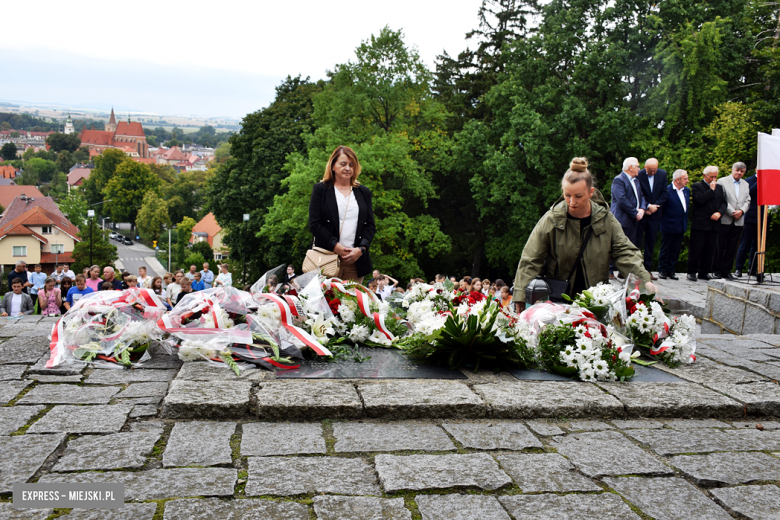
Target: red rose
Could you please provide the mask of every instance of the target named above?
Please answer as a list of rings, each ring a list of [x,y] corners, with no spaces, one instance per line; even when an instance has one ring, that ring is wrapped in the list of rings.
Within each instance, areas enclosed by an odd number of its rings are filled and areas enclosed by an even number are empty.
[[[475,303],[481,301],[485,299],[485,295],[480,292],[476,291],[473,291],[469,294],[469,298],[474,300]]]
[[[294,289],[289,289],[291,290],[287,291],[286,295],[293,296],[298,296],[298,294],[296,290]]]
[[[328,303],[333,314],[337,314],[338,313],[338,309],[341,304],[340,299],[336,298],[332,300],[328,302]]]

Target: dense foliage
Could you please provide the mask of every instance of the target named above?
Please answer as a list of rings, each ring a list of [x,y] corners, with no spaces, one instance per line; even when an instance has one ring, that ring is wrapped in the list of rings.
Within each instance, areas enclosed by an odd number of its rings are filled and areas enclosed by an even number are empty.
[[[285,262],[300,263],[311,240],[306,224],[311,186],[320,179],[329,153],[340,143],[355,148],[363,166],[362,182],[373,191],[378,230],[371,252],[376,268],[400,276],[424,275],[429,279],[437,272],[511,278],[528,235],[539,218],[560,194],[560,180],[572,157],[586,156],[605,196],[625,157],[656,158],[667,172],[685,168],[696,183],[704,166],[715,163],[726,176],[732,163],[742,160],[755,170],[757,131],[769,131],[780,114],[780,69],[776,4],[747,0],[639,2],[635,0],[552,0],[543,4],[532,0],[484,0],[467,50],[454,57],[444,52],[431,73],[405,44],[401,33],[386,28],[357,47],[354,61],[336,65],[325,85],[289,78],[278,88],[275,103],[246,117],[240,133],[231,138],[232,158],[220,166],[207,195],[208,206],[226,228],[234,256],[247,256],[256,271]],[[771,230],[766,269],[780,268],[780,231]],[[242,233],[241,213],[250,212],[252,235]]]

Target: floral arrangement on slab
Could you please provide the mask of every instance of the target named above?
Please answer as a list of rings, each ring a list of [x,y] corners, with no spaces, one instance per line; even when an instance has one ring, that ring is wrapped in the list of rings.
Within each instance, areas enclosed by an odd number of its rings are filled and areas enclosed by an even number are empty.
[[[622,329],[625,325],[625,318],[624,289],[606,282],[602,282],[576,295],[572,298],[564,293],[563,298],[574,306],[586,309],[595,315],[598,320],[602,323],[611,325],[617,328]]]
[[[445,363],[452,368],[473,367],[475,371],[481,367],[526,366],[533,363],[532,340],[529,327],[509,310],[503,309],[495,302],[489,302],[485,299],[472,298],[468,294],[456,295],[451,284],[416,284],[405,296],[402,304],[407,310],[407,319],[413,328],[413,333],[399,341],[399,346],[411,357],[441,364]]]
[[[77,301],[65,315],[60,318],[53,328],[51,339],[51,355],[46,364],[47,369],[70,363],[88,363],[129,366],[147,361],[150,357],[149,351],[150,345],[161,342],[162,334],[156,323],[165,313],[165,306],[150,289],[133,288],[122,291],[101,291],[86,295]]]

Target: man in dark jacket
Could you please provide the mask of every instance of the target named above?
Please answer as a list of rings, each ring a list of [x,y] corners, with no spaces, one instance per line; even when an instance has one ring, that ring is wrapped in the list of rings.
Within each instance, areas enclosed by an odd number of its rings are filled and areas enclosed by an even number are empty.
[[[659,167],[657,159],[651,158],[646,160],[644,169],[640,170],[637,177],[638,182],[641,188],[643,197],[647,204],[646,216],[639,222],[641,241],[644,246],[644,264],[647,271],[652,273],[653,259],[656,241],[662,218],[664,204],[668,196],[668,183],[667,172]]]
[[[611,190],[611,203],[610,210],[620,224],[624,233],[634,245],[641,249],[641,245],[639,229],[639,224],[645,214],[647,205],[642,195],[642,191],[636,180],[639,170],[639,161],[632,156],[624,160],[622,172],[613,179]]]
[[[735,276],[741,278],[746,259],[749,262],[749,275],[756,274],[756,267],[750,263],[754,261],[754,255],[757,249],[757,226],[758,222],[757,199],[757,174],[744,180],[749,184],[749,193],[751,198],[749,208],[745,215],[745,219],[743,232],[736,260],[736,269]]]
[[[697,281],[697,273],[700,280],[707,280],[720,278],[716,275],[710,274],[716,248],[718,234],[720,227],[720,219],[727,209],[726,198],[722,186],[718,185],[717,180],[719,170],[717,166],[706,166],[703,171],[703,180],[692,186],[692,206],[689,216],[692,222],[687,273],[687,278],[691,281]]]
[[[662,215],[660,227],[662,235],[662,240],[659,258],[659,278],[668,279],[678,280],[675,271],[688,223],[688,211],[690,207],[690,190],[686,187],[689,180],[686,170],[678,169],[673,174],[673,182],[667,188],[667,196],[662,206]]]

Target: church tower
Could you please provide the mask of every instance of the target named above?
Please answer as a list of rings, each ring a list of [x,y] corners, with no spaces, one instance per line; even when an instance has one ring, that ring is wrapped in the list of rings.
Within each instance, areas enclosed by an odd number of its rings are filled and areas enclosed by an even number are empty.
[[[64,133],[67,134],[71,134],[75,132],[75,131],[71,117],[70,112],[69,115],[65,123],[64,129]]]
[[[109,121],[105,126],[105,131],[115,132],[117,128],[117,123],[114,112],[113,107],[112,107]]]

